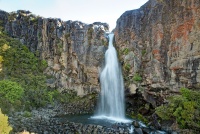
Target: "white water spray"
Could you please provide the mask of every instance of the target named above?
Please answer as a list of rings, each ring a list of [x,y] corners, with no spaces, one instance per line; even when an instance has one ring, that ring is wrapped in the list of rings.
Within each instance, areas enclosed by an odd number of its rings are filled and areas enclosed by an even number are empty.
[[[129,129],[128,127],[129,133],[129,134],[133,134],[134,132],[134,128],[132,124]]]
[[[101,88],[100,101],[98,107],[97,116],[93,118],[105,118],[122,122],[126,121],[125,117],[124,98],[124,88],[123,79],[120,66],[118,62],[117,53],[114,47],[113,46],[113,40],[114,34],[109,34],[109,44],[108,49],[105,54],[105,66],[100,76]]]

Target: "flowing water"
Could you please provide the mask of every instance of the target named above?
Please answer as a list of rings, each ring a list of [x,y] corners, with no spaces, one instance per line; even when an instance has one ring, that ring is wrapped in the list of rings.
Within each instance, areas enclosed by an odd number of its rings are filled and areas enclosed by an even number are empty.
[[[109,45],[107,50],[105,54],[105,65],[100,75],[101,89],[100,99],[96,116],[92,117],[95,118],[106,118],[110,120],[114,120],[122,122],[126,121],[125,117],[124,98],[124,88],[123,79],[120,66],[118,61],[117,54],[116,50],[113,45],[113,40],[114,34],[110,33],[112,34],[107,35],[109,36]]]
[[[130,119],[129,117],[125,117],[124,96],[124,90],[123,79],[120,66],[118,62],[117,53],[114,47],[113,46],[113,40],[114,34],[109,34],[109,45],[107,50],[105,54],[105,65],[102,71],[100,76],[101,88],[100,100],[98,106],[97,112],[95,116],[87,115],[69,115],[58,119],[64,122],[69,121],[77,123],[88,124],[92,124],[104,126],[108,127],[110,129],[114,129],[121,127],[120,129],[128,129],[128,130],[130,134],[134,133],[134,126],[130,123],[135,119]],[[166,134],[165,132],[154,130],[149,128],[149,132],[151,133]],[[140,121],[138,121],[139,124],[141,128],[148,128]],[[123,125],[119,124],[115,124],[118,122],[123,122]]]

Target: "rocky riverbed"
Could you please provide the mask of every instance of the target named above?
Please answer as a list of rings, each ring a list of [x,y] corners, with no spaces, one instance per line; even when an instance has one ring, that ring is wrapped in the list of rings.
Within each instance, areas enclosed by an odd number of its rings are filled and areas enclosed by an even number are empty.
[[[152,127],[146,127],[138,121],[134,121],[131,123],[115,123],[110,126],[101,125],[93,124],[88,124],[73,122],[66,120],[64,121],[59,119],[61,118],[57,116],[61,110],[58,113],[58,107],[52,107],[48,106],[50,107],[44,109],[32,110],[32,112],[17,112],[12,115],[10,115],[9,120],[10,123],[13,128],[13,134],[21,132],[26,131],[33,133],[44,134],[101,134],[103,133],[108,134],[106,133],[112,134],[110,133],[127,134],[131,133],[138,134],[145,134],[154,133],[158,134],[167,133],[176,133],[171,131],[165,132],[164,132],[156,130]]]

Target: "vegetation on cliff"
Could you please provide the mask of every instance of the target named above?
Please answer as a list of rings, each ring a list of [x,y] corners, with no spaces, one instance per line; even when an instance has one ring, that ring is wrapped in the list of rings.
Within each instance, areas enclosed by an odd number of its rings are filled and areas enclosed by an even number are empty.
[[[8,109],[9,109],[9,106],[12,105],[17,108],[17,103],[21,103],[20,101],[22,98],[24,91],[24,90],[18,83],[7,80],[4,80],[0,81],[0,97],[1,95],[0,101],[0,105],[3,110]]]
[[[47,66],[47,62],[38,58],[36,54],[32,53],[26,46],[22,44],[17,40],[10,37],[5,33],[1,31],[0,38],[0,107],[3,113],[6,113],[18,111],[28,111],[37,108],[45,106],[47,104],[54,104],[54,101],[61,103],[71,102],[75,101],[77,95],[73,90],[70,92],[60,94],[59,90],[53,89],[48,89],[46,82],[48,76],[45,76],[43,73]]]
[[[164,120],[171,120],[175,119],[181,128],[185,128],[194,129],[200,130],[200,92],[197,91],[193,91],[185,88],[181,88],[180,92],[182,93],[179,95],[172,96],[168,99],[169,101],[170,102],[166,105],[163,105],[159,107],[156,108],[156,113]]]
[[[33,53],[31,53],[27,47],[19,42],[19,41],[12,38],[8,36],[3,32],[1,32],[0,37],[0,73],[0,82],[1,88],[0,93],[1,99],[0,104],[3,112],[7,113],[8,112],[12,109],[14,108],[16,110],[23,109],[21,110],[26,109],[30,110],[34,107],[40,107],[52,101],[52,93],[47,89],[46,82],[46,78],[43,72],[47,65],[46,61],[38,59]]]

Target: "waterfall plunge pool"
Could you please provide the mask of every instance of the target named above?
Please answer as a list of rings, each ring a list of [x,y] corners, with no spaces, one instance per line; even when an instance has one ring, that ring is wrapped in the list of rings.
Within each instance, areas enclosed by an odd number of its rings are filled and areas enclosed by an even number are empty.
[[[68,121],[77,123],[86,124],[90,124],[99,125],[103,126],[110,127],[114,124],[119,123],[131,124],[133,120],[134,119],[132,119],[129,117],[125,118],[127,119],[122,119],[116,120],[118,119],[113,119],[112,117],[100,116],[96,116],[89,114],[84,114],[82,115],[67,115],[57,118],[61,121],[64,122]]]
[[[112,129],[121,128],[121,130],[128,130],[129,134],[134,132],[134,127],[131,123],[135,120],[128,117],[125,117],[124,94],[124,84],[120,65],[118,61],[117,55],[117,51],[115,49],[113,45],[113,40],[114,36],[113,32],[108,35],[109,39],[109,43],[108,48],[105,54],[105,64],[100,76],[101,88],[100,100],[98,105],[98,109],[94,115],[84,114],[86,115],[68,115],[60,117],[59,120],[64,123],[70,121],[68,122],[80,123],[84,125],[99,125],[108,128]],[[156,130],[150,129],[145,126],[141,121],[136,120],[135,121],[137,121],[137,127],[144,128],[148,128],[149,132],[153,132],[157,131],[158,134],[163,134],[163,133]]]
[[[89,125],[98,125],[104,127],[108,129],[121,129],[128,130],[128,133],[133,134],[134,134],[134,129],[135,129],[132,124],[133,121],[137,121],[139,124],[139,126],[140,128],[148,130],[150,133],[151,134],[155,134],[153,133],[160,134],[166,134],[168,133],[164,131],[160,131],[158,130],[152,129],[148,127],[142,122],[136,119],[133,119],[128,116],[126,116],[126,118],[122,120],[121,119],[117,121],[116,118],[112,119],[111,117],[101,116],[96,116],[89,114],[83,114],[81,115],[68,115],[57,117],[55,118],[57,119],[61,122],[65,123],[68,122],[73,122],[78,124]]]

